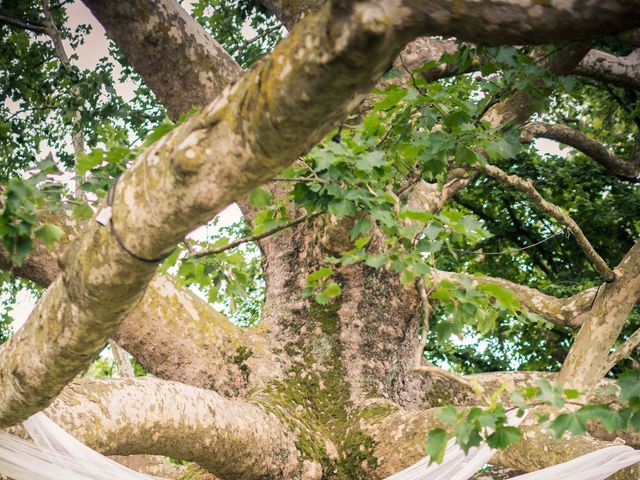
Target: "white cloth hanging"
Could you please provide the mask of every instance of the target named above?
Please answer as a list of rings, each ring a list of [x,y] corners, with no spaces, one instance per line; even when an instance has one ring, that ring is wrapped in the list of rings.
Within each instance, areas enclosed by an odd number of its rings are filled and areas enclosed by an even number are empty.
[[[0,430],[0,473],[14,480],[158,480],[154,477],[133,471],[107,458],[83,444],[67,433],[40,411],[25,422],[24,426],[34,441],[30,442]],[[515,477],[519,480],[603,480],[619,470],[640,462],[640,451],[623,445],[610,447],[590,453],[558,465]],[[442,463],[429,465],[429,456],[415,464],[387,478],[386,480],[467,480],[492,457],[495,451],[486,445],[470,449],[467,455],[451,440],[447,445]],[[522,421],[510,415],[510,424],[517,425]]]

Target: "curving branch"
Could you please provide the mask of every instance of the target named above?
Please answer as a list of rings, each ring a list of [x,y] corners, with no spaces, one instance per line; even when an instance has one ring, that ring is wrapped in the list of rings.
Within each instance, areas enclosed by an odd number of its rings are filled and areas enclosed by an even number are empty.
[[[557,206],[544,199],[537,191],[531,182],[527,181],[516,175],[510,175],[497,167],[489,164],[478,165],[478,170],[496,179],[502,183],[513,187],[521,191],[539,208],[567,227],[572,234],[583,251],[603,280],[610,282],[615,279],[615,275],[611,269],[595,250],[586,237],[579,226],[569,215],[565,213]]]
[[[133,379],[82,380],[67,386],[45,413],[63,428],[83,443],[106,455],[156,454],[184,460],[197,462],[219,478],[236,478],[248,480],[263,478],[291,478],[301,465],[294,437],[282,421],[256,404],[238,400],[228,400],[209,390],[199,389],[175,382],[160,381],[147,376]]]
[[[600,81],[610,83],[617,86],[636,89],[640,87],[640,49],[635,50],[626,56],[617,56],[594,49],[593,48],[585,57],[577,67],[574,73]]]
[[[627,161],[620,158],[598,141],[579,131],[567,126],[542,123],[532,123],[524,127],[519,140],[524,143],[531,143],[533,139],[539,137],[557,141],[570,146],[580,151],[600,164],[620,179],[635,182],[640,182],[640,144],[636,146],[630,157]]]

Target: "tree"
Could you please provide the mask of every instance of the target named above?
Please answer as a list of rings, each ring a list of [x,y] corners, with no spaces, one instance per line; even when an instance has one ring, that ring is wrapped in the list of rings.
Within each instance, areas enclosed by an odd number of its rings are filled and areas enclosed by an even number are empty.
[[[83,34],[65,28],[65,4],[12,1],[2,7],[4,96],[2,268],[46,289],[28,322],[0,348],[0,427],[12,427],[46,406],[47,415],[88,445],[110,455],[157,454],[193,462],[220,478],[384,477],[424,456],[424,441],[436,459],[450,428],[465,448],[483,439],[504,450],[493,460],[498,465],[531,471],[600,448],[617,435],[638,447],[638,374],[620,374],[618,394],[595,389],[607,374],[634,365],[633,353],[639,342],[640,249],[637,218],[640,159],[633,140],[637,127],[637,47],[638,1],[586,2],[570,7],[552,3],[415,1],[196,3],[193,19],[174,0],[84,1],[115,43],[127,77],[142,80],[134,104],[127,104],[111,91],[113,67],[106,59],[94,72],[81,71],[70,61],[62,39],[78,44]],[[110,337],[155,377],[73,380],[93,362]],[[243,211],[242,239],[214,238],[195,243],[184,237],[235,201]],[[513,404],[537,408],[583,405],[527,424],[524,437],[505,424],[504,409]],[[185,286],[197,283],[214,302],[221,292],[230,313],[235,303],[253,326],[239,328]],[[523,145],[538,137],[556,139],[576,149],[568,158],[546,157]],[[76,192],[50,177],[61,168],[76,173]],[[61,153],[37,163],[38,145],[44,139]],[[250,242],[258,242],[265,301],[260,305],[260,269],[251,258]],[[281,30],[273,15],[290,30],[268,56],[252,62],[276,42]],[[251,21],[259,34],[249,42],[238,32]],[[488,372],[514,366],[560,372]],[[450,341],[452,334],[472,336],[472,348]],[[557,434],[590,431],[590,435],[555,438],[541,423]],[[201,25],[205,25],[234,52],[234,59]],[[616,478],[637,478],[638,467],[621,472]],[[482,346],[498,344],[502,350],[482,354]],[[163,106],[171,121],[160,122]],[[193,468],[189,478],[207,475]]]

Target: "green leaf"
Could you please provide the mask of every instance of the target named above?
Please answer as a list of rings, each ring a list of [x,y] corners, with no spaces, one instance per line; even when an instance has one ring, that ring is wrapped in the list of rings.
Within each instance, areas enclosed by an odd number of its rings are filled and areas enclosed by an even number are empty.
[[[93,211],[88,204],[78,204],[73,206],[72,211],[73,218],[77,220],[86,220],[90,219],[93,215]]]
[[[254,207],[259,208],[263,208],[272,205],[272,196],[271,192],[267,189],[263,187],[260,187],[249,193],[249,203]]]
[[[606,405],[600,404],[590,404],[581,407],[575,414],[586,420],[590,419],[599,421],[610,434],[618,429],[622,429],[626,427],[619,413]]]
[[[476,327],[478,331],[482,334],[486,334],[495,328],[495,322],[499,315],[495,309],[478,309],[476,313],[477,321]]]
[[[486,151],[489,158],[493,161],[508,159],[513,158],[519,153],[519,148],[514,147],[504,136],[498,140],[490,143],[486,147]]]
[[[427,453],[430,458],[430,463],[441,463],[443,459],[447,442],[447,432],[440,428],[429,431],[427,439]]]
[[[326,305],[328,304],[330,300],[328,296],[327,295],[323,293],[320,293],[315,296],[315,298],[316,302],[321,305]]]
[[[450,425],[455,424],[457,417],[457,412],[454,406],[445,406],[436,416],[439,420],[445,424]]]
[[[518,428],[510,426],[504,426],[500,427],[497,427],[494,432],[487,437],[487,443],[490,447],[498,449],[504,449],[511,445],[519,442],[521,438],[521,433]]]
[[[410,269],[407,268],[402,271],[401,278],[401,283],[404,285],[408,285],[414,282],[415,278],[415,273]]]
[[[586,425],[585,420],[574,413],[564,413],[555,418],[548,427],[553,431],[556,438],[561,438],[564,432],[568,431],[575,435],[584,435],[586,431]]]
[[[356,166],[361,170],[368,173],[372,172],[374,168],[384,166],[386,162],[386,157],[385,152],[377,150],[376,151],[368,152],[362,157],[356,161]]]
[[[63,230],[59,227],[53,224],[45,223],[34,232],[44,243],[50,249],[59,241],[63,234]]]
[[[372,225],[371,221],[365,218],[366,219],[358,219],[354,225],[350,232],[350,239],[353,240],[362,234],[367,232],[371,229]]]
[[[309,274],[306,278],[307,284],[324,278],[329,276],[333,273],[333,269],[332,269],[328,267],[322,267],[317,270]]]
[[[468,422],[462,422],[457,425],[455,429],[456,437],[457,442],[466,454],[471,447],[480,445],[482,439],[477,428]]]
[[[625,372],[620,375],[616,383],[617,383],[621,390],[619,398],[622,401],[627,401],[634,397],[640,397],[640,371],[631,370]]]
[[[503,308],[509,311],[514,312],[520,308],[520,303],[517,297],[510,291],[496,284],[489,283],[477,286],[478,290],[479,290],[489,294],[495,298]]]
[[[365,264],[370,267],[375,268],[379,268],[387,264],[388,259],[385,255],[381,254],[375,254],[367,257],[365,261]]]
[[[362,248],[368,244],[371,239],[371,236],[365,236],[367,237],[362,237],[355,240],[354,244],[356,248]]]
[[[341,295],[342,291],[340,285],[334,282],[330,282],[323,291],[324,295],[325,295],[329,298],[334,298]]]
[[[352,201],[344,199],[338,199],[330,202],[328,207],[329,211],[339,218],[347,216],[352,215],[356,212],[356,204]]]

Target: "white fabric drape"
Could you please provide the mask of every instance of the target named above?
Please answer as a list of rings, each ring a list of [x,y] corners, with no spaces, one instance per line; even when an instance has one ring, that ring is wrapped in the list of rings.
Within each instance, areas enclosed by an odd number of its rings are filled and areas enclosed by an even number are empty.
[[[0,473],[14,480],[153,480],[158,478],[133,471],[107,458],[83,444],[67,433],[40,411],[23,424],[34,442],[26,441],[6,432],[0,431]],[[603,480],[619,470],[640,462],[640,451],[621,445],[599,450],[552,467],[515,477],[519,480]],[[466,456],[453,440],[448,443],[442,464],[430,464],[427,457],[385,480],[467,480],[492,457],[495,451],[486,445],[471,449]],[[517,425],[522,420],[510,416],[510,424]]]

